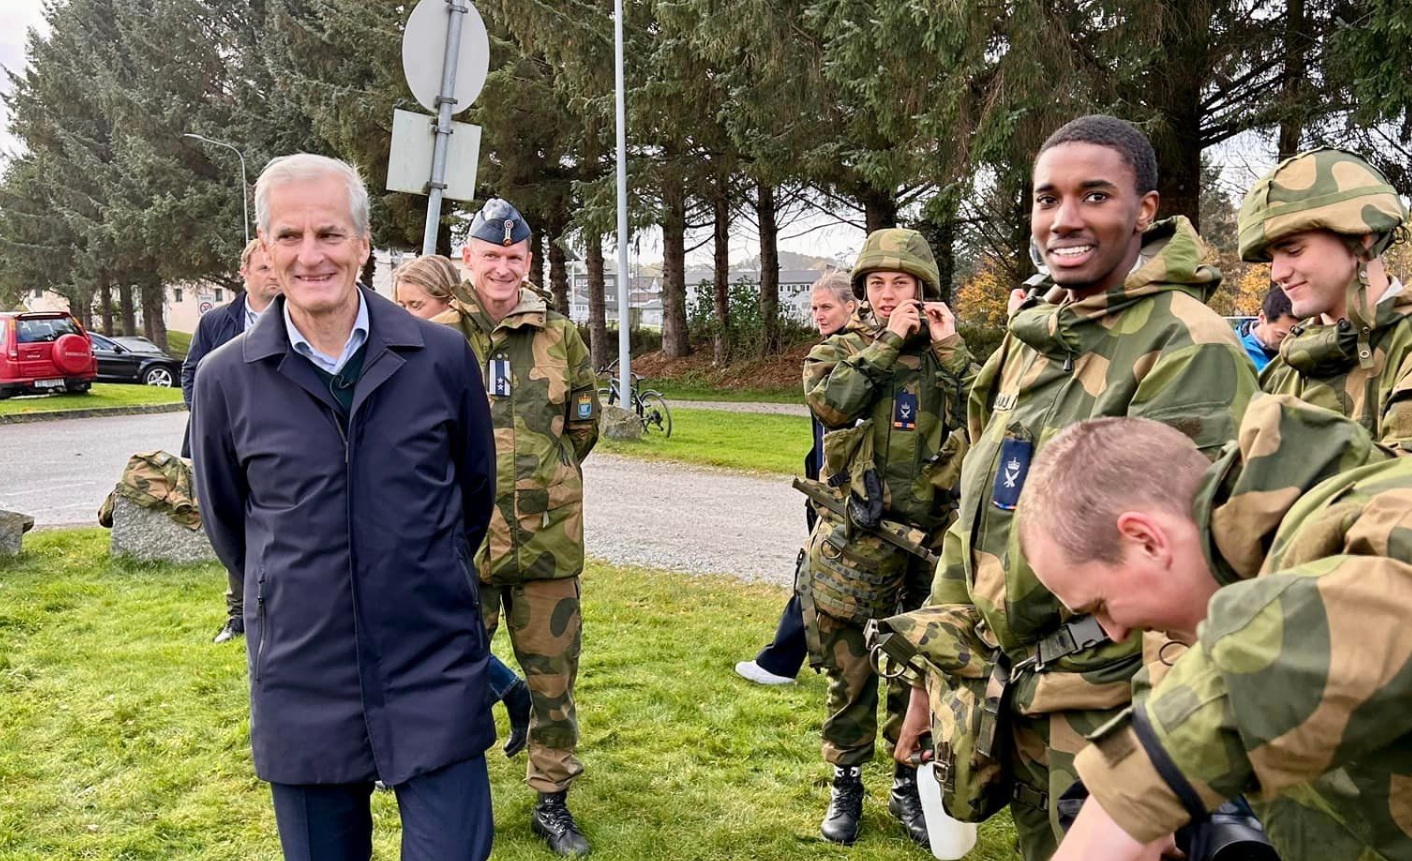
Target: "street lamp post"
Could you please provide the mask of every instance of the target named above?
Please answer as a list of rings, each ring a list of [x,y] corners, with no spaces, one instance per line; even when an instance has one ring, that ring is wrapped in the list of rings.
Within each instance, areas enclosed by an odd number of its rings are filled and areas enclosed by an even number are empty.
[[[220,140],[212,139],[196,133],[185,133],[183,137],[192,139],[226,148],[236,153],[240,161],[242,181],[242,203],[244,236],[246,245],[249,244],[248,185],[245,159],[242,152],[234,145]]]

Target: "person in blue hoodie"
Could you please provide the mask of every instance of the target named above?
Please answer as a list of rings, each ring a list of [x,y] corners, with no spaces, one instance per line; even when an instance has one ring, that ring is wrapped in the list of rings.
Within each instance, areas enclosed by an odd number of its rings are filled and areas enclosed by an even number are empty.
[[[1257,373],[1261,372],[1270,361],[1278,355],[1280,345],[1292,327],[1299,322],[1293,313],[1291,302],[1278,285],[1272,285],[1263,301],[1261,309],[1256,319],[1243,324],[1239,333],[1242,346],[1254,363]]]

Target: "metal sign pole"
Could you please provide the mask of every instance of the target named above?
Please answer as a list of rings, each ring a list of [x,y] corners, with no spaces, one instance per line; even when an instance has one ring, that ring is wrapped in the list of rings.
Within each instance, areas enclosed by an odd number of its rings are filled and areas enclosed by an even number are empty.
[[[616,119],[618,271],[617,284],[619,315],[619,359],[621,406],[632,410],[631,392],[628,263],[628,231],[624,51],[623,21],[624,9],[622,0],[615,0],[615,51]]]
[[[438,115],[434,129],[435,135],[427,214],[422,251],[423,255],[435,254],[445,182],[447,151],[451,133],[457,68],[464,17],[467,12],[464,0],[445,0],[450,17],[447,32],[440,92],[437,99]]]

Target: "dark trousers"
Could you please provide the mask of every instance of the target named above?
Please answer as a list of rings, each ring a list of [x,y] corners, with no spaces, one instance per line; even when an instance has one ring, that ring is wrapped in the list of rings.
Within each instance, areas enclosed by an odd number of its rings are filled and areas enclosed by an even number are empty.
[[[797,676],[805,660],[807,649],[800,599],[797,595],[792,595],[780,618],[773,642],[758,654],[756,664],[774,675],[791,678]]]
[[[402,825],[401,861],[484,861],[490,854],[493,838],[490,786],[484,757],[475,757],[394,786]],[[372,853],[371,782],[351,784],[307,785],[271,784],[278,830],[285,861],[369,861]]]
[[[243,619],[243,571],[236,573],[227,571],[228,583],[226,598],[228,613],[228,619]]]

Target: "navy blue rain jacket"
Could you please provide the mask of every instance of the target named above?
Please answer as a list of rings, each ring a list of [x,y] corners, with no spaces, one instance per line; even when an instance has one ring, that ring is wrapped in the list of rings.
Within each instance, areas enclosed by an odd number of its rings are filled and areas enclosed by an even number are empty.
[[[243,571],[254,763],[258,776],[265,781],[293,784],[364,782],[378,777],[390,785],[482,754],[494,740],[487,675],[488,639],[481,619],[478,580],[470,557],[485,535],[493,501],[495,459],[488,402],[477,363],[465,339],[454,329],[420,320],[366,289],[370,326],[364,365],[345,430],[337,418],[337,403],[309,361],[292,350],[286,333],[281,296],[250,330],[204,358],[197,378],[192,428],[196,479],[203,523],[219,558],[231,571]]]

